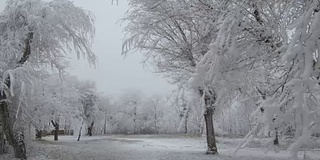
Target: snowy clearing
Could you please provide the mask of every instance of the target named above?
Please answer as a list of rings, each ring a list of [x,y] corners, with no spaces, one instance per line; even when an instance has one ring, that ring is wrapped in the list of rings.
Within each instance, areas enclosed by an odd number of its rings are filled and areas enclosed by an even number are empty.
[[[104,136],[82,137],[80,142],[76,141],[76,137],[70,136],[60,136],[59,141],[55,142],[52,136],[44,137],[44,140],[38,141],[32,141],[28,151],[28,159],[33,160],[45,160],[49,159],[70,160],[197,160],[250,160],[284,160],[289,159],[289,151],[282,150],[278,153],[271,151],[266,153],[264,149],[255,147],[257,146],[252,144],[252,148],[248,148],[241,150],[237,154],[234,154],[234,150],[240,140],[241,139],[234,139],[218,138],[219,156],[205,155],[206,143],[205,138],[192,136],[172,135],[132,135],[128,136],[124,135],[111,135],[109,136]],[[307,151],[308,156],[311,156],[314,160],[318,160],[320,156],[320,150]],[[14,159],[8,155],[1,155],[0,160]],[[303,151],[298,155],[303,158]]]

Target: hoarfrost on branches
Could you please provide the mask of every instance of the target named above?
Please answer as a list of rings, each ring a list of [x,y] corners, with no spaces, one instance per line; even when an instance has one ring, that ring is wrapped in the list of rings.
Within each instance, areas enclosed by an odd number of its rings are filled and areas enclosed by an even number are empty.
[[[93,26],[94,18],[90,12],[78,7],[74,6],[72,2],[65,0],[44,1],[38,0],[7,0],[5,9],[0,14],[0,92],[1,110],[3,122],[9,142],[14,147],[15,157],[25,159],[26,153],[23,140],[23,126],[21,117],[26,116],[26,111],[30,111],[27,99],[26,89],[34,89],[25,83],[36,84],[35,75],[40,74],[44,70],[49,68],[58,69],[61,74],[68,65],[66,58],[69,53],[75,51],[79,59],[82,56],[87,59],[90,64],[95,64],[96,58],[91,49],[91,45],[95,30]],[[37,85],[32,86],[37,89]],[[19,93],[19,97],[14,93]],[[20,124],[18,128],[16,124]]]

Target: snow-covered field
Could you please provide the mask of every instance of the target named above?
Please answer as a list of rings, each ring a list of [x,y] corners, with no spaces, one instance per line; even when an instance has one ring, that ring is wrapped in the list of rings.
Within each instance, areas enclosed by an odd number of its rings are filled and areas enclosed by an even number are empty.
[[[219,156],[205,155],[206,143],[204,138],[191,136],[151,135],[133,135],[129,136],[121,135],[111,135],[109,136],[104,136],[82,137],[81,141],[76,141],[76,137],[68,136],[60,136],[57,142],[53,141],[53,137],[44,137],[44,140],[30,142],[28,153],[29,160],[49,160],[53,159],[64,160],[283,160],[290,159],[288,151],[282,150],[278,153],[271,151],[267,153],[265,149],[259,148],[259,144],[253,145],[249,148],[242,149],[236,154],[233,153],[240,139],[234,139],[218,138]],[[311,150],[306,153],[315,160],[320,160],[320,150]],[[0,160],[8,160],[12,159],[10,155],[1,155]],[[299,157],[302,157],[304,153],[302,151]]]

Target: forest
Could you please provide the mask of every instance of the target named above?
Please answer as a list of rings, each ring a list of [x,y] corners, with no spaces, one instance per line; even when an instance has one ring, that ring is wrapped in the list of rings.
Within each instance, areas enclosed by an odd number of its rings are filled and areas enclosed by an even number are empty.
[[[207,156],[201,155],[197,159],[232,159],[259,159],[251,155],[238,158],[232,153],[262,151],[260,159],[291,159],[317,160],[320,156],[320,89],[320,0],[255,0],[128,0],[129,8],[120,22],[125,27],[121,53],[122,57],[142,55],[144,65],[151,66],[153,72],[163,77],[176,88],[169,94],[144,94],[139,90],[129,89],[118,95],[103,94],[94,81],[79,79],[68,70],[70,66],[70,54],[86,61],[93,69],[103,63],[92,49],[95,35],[95,15],[90,11],[77,6],[69,0],[7,0],[5,8],[0,15],[0,159],[18,158],[25,159],[38,153],[36,147],[45,148],[47,153],[54,155],[52,147],[62,142],[69,143],[68,137],[74,137],[69,146],[84,146],[89,143],[106,140],[115,146],[121,142],[118,146],[154,142],[160,138],[158,145],[165,146],[167,136],[176,137],[177,143],[183,142],[181,136],[192,142],[189,146],[198,145]],[[264,150],[283,153],[284,157],[272,158],[262,155]],[[127,159],[125,158],[111,158],[107,154],[90,159]],[[169,153],[174,156],[181,153],[188,152],[183,149]],[[77,159],[62,157],[72,155],[71,152],[54,159]],[[197,153],[201,152],[191,147],[188,151]],[[144,159],[163,159],[160,151],[158,157]],[[139,155],[138,151],[129,154]],[[94,148],[86,152],[94,152]]]

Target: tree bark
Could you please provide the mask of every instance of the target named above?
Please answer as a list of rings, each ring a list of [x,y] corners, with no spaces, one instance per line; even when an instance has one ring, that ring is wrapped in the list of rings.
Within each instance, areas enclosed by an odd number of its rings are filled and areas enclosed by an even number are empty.
[[[187,118],[189,117],[186,117],[185,120],[184,126],[185,130],[185,134],[189,133],[188,132],[188,126],[187,121],[188,123]],[[188,115],[187,114],[187,116],[188,116]]]
[[[158,134],[157,123],[157,108],[155,105],[154,110],[154,133],[157,134]]]
[[[279,146],[278,132],[278,128],[276,126],[275,131],[275,138],[273,142],[274,145]],[[267,98],[267,94],[265,90],[264,92],[262,91],[257,87],[256,86],[257,91],[261,94],[262,99],[264,102]],[[260,110],[263,115],[265,109],[262,107],[261,106]],[[275,122],[276,118],[275,118],[271,121]],[[270,137],[270,133],[269,131],[269,135]]]
[[[279,146],[278,132],[277,128],[275,133],[275,135],[276,133],[275,138],[273,142],[274,145]]]
[[[136,120],[137,116],[136,118],[137,113],[136,112],[137,108],[135,106],[134,108],[134,119],[133,120],[134,124],[133,128],[134,126],[133,130],[133,134],[136,134]]]
[[[81,134],[82,128],[82,124],[79,131],[79,133],[77,141],[80,141]]]
[[[92,136],[93,135],[92,132],[94,124],[94,120],[88,128],[88,132],[87,135]]]
[[[26,152],[24,140],[24,136],[23,132],[18,132],[13,130],[13,122],[11,122],[9,108],[7,100],[7,96],[4,90],[0,90],[0,114],[2,121],[2,123],[3,131],[9,143],[13,148],[15,157],[21,159],[26,159]],[[25,63],[28,59],[31,53],[31,48],[30,44],[33,37],[33,32],[27,33],[27,37],[25,41],[25,48],[23,54],[21,58],[17,63],[17,64],[16,68]],[[7,88],[10,88],[11,84],[10,76],[6,77],[2,77],[6,79],[4,83]]]
[[[106,134],[107,134],[107,122],[106,111],[105,111],[104,124],[103,133]]]
[[[188,130],[188,122],[189,112],[189,108],[188,108],[186,103],[183,104],[184,118],[183,116],[184,120],[184,133],[187,134]],[[184,98],[183,101],[185,102]]]
[[[14,133],[13,128],[13,124],[10,119],[9,108],[8,109],[7,97],[5,93],[5,92],[0,90],[0,112],[2,119],[2,125],[4,133],[10,145],[13,147],[15,158],[24,159],[26,159],[26,151],[24,141],[24,136],[22,132],[20,133]]]
[[[104,123],[103,134],[107,134],[107,126],[106,119]]]
[[[55,129],[54,130],[54,140],[57,141],[58,141],[59,127],[59,123],[58,122],[54,122],[52,119],[51,122],[53,125]]]
[[[207,149],[206,154],[214,154],[212,155],[218,154],[218,150],[217,149],[215,135],[213,121],[213,115],[215,107],[214,105],[216,101],[216,95],[214,90],[213,87],[208,87],[207,90],[201,89],[199,89],[199,92],[201,96],[204,96],[205,107],[206,107],[204,115],[206,126],[206,131],[207,145]]]
[[[7,153],[7,147],[4,133],[1,131],[0,134],[0,155]]]
[[[214,112],[212,108],[207,108],[204,115],[205,119],[206,127],[207,146],[207,150],[206,154],[216,154],[218,153],[216,144],[214,128],[213,123],[213,114]]]

